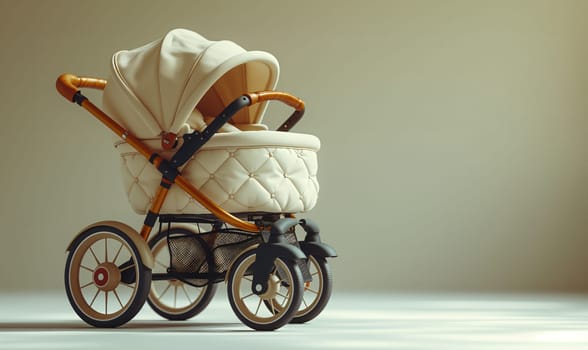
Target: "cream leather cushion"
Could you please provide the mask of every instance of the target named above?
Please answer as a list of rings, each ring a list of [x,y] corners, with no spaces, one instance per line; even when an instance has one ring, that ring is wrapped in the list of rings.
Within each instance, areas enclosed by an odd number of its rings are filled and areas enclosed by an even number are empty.
[[[185,164],[181,171],[184,176],[207,196],[226,210],[233,213],[254,212],[292,213],[308,211],[315,206],[319,193],[317,154],[321,142],[313,135],[268,131],[242,131],[231,125],[235,130],[215,134],[194,157]],[[142,156],[126,143],[116,144],[121,156],[121,168],[124,187],[132,207],[138,214],[145,214],[149,208],[161,180],[161,174]],[[209,212],[177,187],[173,185],[160,213],[178,213],[203,214]],[[165,158],[170,158],[174,153],[160,150],[159,139],[145,142]]]

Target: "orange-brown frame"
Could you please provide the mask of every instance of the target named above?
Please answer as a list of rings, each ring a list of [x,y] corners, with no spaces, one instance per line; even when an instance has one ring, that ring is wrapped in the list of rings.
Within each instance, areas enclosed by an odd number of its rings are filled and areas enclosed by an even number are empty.
[[[147,159],[154,157],[153,165],[157,168],[164,159],[110,117],[81,94],[79,88],[90,88],[102,90],[106,87],[107,81],[102,79],[79,77],[72,74],[63,74],[56,80],[56,88],[61,95],[71,102],[76,102],[134,148]],[[174,183],[187,193],[215,216],[228,224],[245,231],[258,232],[262,229],[253,223],[241,220],[219,206],[190,183],[180,174],[175,178]],[[302,116],[305,106],[303,101],[287,93],[271,91],[260,92],[247,94],[252,104],[270,100],[278,100],[292,107]],[[158,215],[170,189],[160,185],[149,211]],[[153,227],[144,223],[140,233],[143,239],[147,240]],[[162,183],[171,187],[172,183],[163,178]]]

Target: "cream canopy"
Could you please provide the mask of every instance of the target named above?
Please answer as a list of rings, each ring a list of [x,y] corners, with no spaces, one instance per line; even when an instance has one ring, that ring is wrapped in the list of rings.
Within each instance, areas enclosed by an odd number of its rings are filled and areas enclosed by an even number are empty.
[[[185,29],[175,29],[166,34],[163,38],[136,49],[117,52],[112,57],[111,74],[103,95],[103,107],[110,115],[139,138],[156,138],[163,132],[178,132],[189,120],[192,112],[196,107],[204,116],[216,116],[232,101],[244,93],[274,89],[279,75],[279,65],[275,57],[268,53],[260,51],[247,51],[231,41],[210,41],[196,33]],[[232,122],[245,124],[260,123],[266,108],[266,104],[259,104],[248,108],[244,108],[233,117]]]

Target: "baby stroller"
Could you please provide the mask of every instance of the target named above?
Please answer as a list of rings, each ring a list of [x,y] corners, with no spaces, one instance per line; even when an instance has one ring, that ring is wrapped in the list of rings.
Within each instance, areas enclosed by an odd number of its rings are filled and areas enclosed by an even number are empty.
[[[117,135],[115,146],[120,153],[122,178],[133,211],[146,216],[140,233],[122,222],[106,221],[94,223],[80,231],[69,245],[65,271],[65,285],[68,298],[75,312],[88,324],[98,327],[119,327],[134,317],[146,301],[160,315],[171,320],[186,320],[201,312],[213,297],[218,282],[227,281],[230,305],[239,319],[254,330],[274,330],[290,322],[303,323],[315,318],[327,304],[332,290],[332,280],[326,258],[337,256],[335,250],[321,241],[318,226],[310,219],[296,219],[295,214],[313,209],[318,193],[316,153],[321,145],[315,136],[288,132],[304,114],[304,102],[290,94],[274,91],[279,72],[277,60],[270,54],[258,51],[246,51],[231,41],[210,41],[191,31],[176,28],[162,39],[136,49],[115,53],[111,62],[111,75],[108,81],[65,74],[57,79],[56,88],[62,96],[87,110]],[[294,112],[275,132],[260,123],[269,100],[276,100],[295,108]],[[80,88],[103,89],[103,111],[81,93]]]

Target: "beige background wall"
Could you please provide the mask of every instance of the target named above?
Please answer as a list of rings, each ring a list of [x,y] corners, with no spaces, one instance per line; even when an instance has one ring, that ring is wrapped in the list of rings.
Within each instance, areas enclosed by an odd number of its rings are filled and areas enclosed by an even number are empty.
[[[337,289],[417,291],[543,291],[588,292],[588,42],[587,1],[215,1],[0,1],[0,142],[2,157],[0,212],[2,223],[0,250],[0,290],[61,289],[66,245],[79,229],[101,219],[120,219],[138,228],[142,219],[132,213],[124,196],[109,132],[88,114],[65,101],[54,90],[53,82],[61,72],[105,76],[112,52],[145,44],[177,26],[194,30],[211,39],[232,39],[246,48],[270,51],[282,62],[281,88],[305,98],[309,112],[296,131],[317,134],[324,144],[320,156],[321,199],[311,216],[321,223],[325,239],[337,248],[341,257],[333,262]],[[272,107],[274,121],[284,118],[284,110]]]

